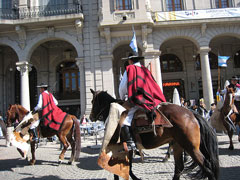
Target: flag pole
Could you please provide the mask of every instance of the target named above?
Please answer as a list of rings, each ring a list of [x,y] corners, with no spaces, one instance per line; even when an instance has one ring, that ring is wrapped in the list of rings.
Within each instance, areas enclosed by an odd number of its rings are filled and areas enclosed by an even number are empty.
[[[218,89],[219,91],[221,87],[220,86],[220,78],[221,68],[222,67],[218,66]]]

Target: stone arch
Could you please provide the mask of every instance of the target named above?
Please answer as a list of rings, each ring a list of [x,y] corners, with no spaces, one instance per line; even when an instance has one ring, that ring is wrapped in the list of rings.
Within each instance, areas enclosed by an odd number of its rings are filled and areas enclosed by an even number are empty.
[[[125,37],[120,37],[112,39],[112,48],[111,52],[112,54],[114,50],[118,47],[122,45],[130,44],[131,39],[132,41],[132,36],[123,36]],[[136,36],[137,40],[137,47],[143,51],[143,47],[141,42],[142,42],[141,38],[137,38]]]
[[[206,35],[206,39],[208,40],[207,44],[209,45],[212,40],[217,37],[224,36],[230,36],[235,37],[239,39],[240,39],[240,26],[238,25],[234,25],[230,26],[226,26],[215,28],[217,27],[211,27],[207,29]]]
[[[190,40],[192,42],[199,48],[203,45],[201,44],[205,44],[205,42],[201,36],[200,28],[190,28],[192,29],[184,28],[181,28],[177,29],[170,29],[155,31],[153,34],[154,49],[160,49],[160,46],[165,42],[172,39],[179,38]]]
[[[41,44],[47,41],[54,40],[61,40],[66,41],[73,45],[77,53],[78,57],[82,57],[83,55],[83,45],[81,44],[77,41],[75,36],[72,36],[66,33],[66,32],[60,31],[62,32],[55,32],[53,36],[49,37],[47,33],[41,33],[39,34],[33,39],[28,42],[28,46],[25,49],[25,57],[22,58],[28,60],[30,59],[33,52],[36,48],[37,47]]]
[[[21,52],[21,50],[17,42],[15,41],[10,40],[8,37],[2,37],[4,38],[0,38],[0,45],[6,45],[10,47],[14,50],[17,55],[18,59],[20,59],[19,56],[20,58],[19,52]]]

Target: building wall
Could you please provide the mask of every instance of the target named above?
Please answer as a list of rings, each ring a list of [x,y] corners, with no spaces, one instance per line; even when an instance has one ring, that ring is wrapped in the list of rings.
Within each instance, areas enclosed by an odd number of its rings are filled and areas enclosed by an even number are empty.
[[[233,56],[240,48],[239,35],[240,37],[238,18],[233,19],[227,18],[204,20],[175,21],[163,22],[155,22],[152,18],[154,12],[161,11],[166,11],[165,1],[145,0],[134,0],[135,5],[133,10],[115,11],[113,1],[105,0],[90,0],[88,1],[82,1],[82,8],[83,20],[80,14],[67,15],[63,18],[59,16],[44,17],[41,19],[30,19],[14,20],[15,24],[9,25],[10,21],[5,20],[0,22],[0,33],[0,50],[7,48],[8,52],[4,53],[0,53],[0,62],[2,66],[0,70],[0,85],[5,88],[0,88],[0,109],[5,112],[8,103],[14,103],[14,75],[7,74],[10,67],[15,69],[15,63],[19,61],[28,61],[32,63],[37,70],[38,83],[45,82],[55,86],[51,90],[56,91],[56,67],[64,58],[63,52],[65,48],[64,44],[68,44],[73,50],[72,58],[75,58],[81,74],[81,92],[79,102],[81,105],[81,113],[90,114],[92,95],[89,89],[100,90],[106,90],[112,95],[118,97],[118,83],[119,71],[121,64],[117,60],[127,55],[127,53],[120,55],[114,56],[114,51],[120,47],[125,47],[129,52],[129,43],[132,37],[132,26],[133,24],[137,37],[138,47],[143,55],[149,55],[150,58],[144,62],[146,66],[152,61],[154,66],[154,60],[158,55],[152,56],[156,52],[162,55],[168,53],[172,53],[176,55],[181,59],[183,66],[183,72],[167,73],[162,73],[162,80],[182,79],[184,83],[185,95],[187,99],[196,99],[200,98],[198,81],[201,81],[201,71],[195,69],[195,61],[194,57],[198,54],[200,47],[210,47],[212,51],[217,55],[219,51],[224,55],[232,56],[228,62],[228,68],[222,70],[222,82],[234,75],[239,75],[240,69],[234,67],[233,60]],[[184,10],[203,9],[215,8],[215,3],[210,0],[199,1],[191,0],[183,1],[184,6]],[[213,80],[217,80],[217,70],[211,70],[211,75]],[[19,1],[21,7],[26,6],[28,0]],[[53,42],[54,47],[45,47],[47,41]],[[233,6],[238,8],[240,1],[235,0]],[[32,5],[37,5],[39,1],[31,1]],[[122,17],[127,14],[127,20],[123,22]],[[156,70],[152,70],[155,77],[156,75]],[[71,104],[71,101],[65,103]],[[224,41],[229,38],[228,42]],[[153,67],[157,69],[161,67]]]

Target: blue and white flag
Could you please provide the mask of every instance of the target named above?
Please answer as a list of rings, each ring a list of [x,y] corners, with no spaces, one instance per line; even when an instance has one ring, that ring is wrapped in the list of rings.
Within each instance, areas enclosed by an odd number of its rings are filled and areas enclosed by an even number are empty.
[[[135,32],[133,27],[133,36],[131,41],[129,45],[132,49],[134,53],[134,55],[138,55],[138,50],[136,38]]]
[[[218,66],[223,67],[227,67],[227,60],[231,57],[229,56],[218,56]]]

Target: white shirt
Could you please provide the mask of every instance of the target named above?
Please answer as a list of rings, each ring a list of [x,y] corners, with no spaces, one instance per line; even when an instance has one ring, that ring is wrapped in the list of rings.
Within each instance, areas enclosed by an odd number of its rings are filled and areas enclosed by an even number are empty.
[[[119,95],[121,100],[126,100],[126,98],[128,94],[128,85],[127,87],[128,81],[127,72],[126,69],[123,75],[122,79],[119,86]],[[142,67],[141,66],[140,62],[134,63],[135,67],[136,66]]]
[[[235,94],[235,99],[236,101],[240,101],[240,88],[236,87]]]
[[[42,109],[42,103],[43,105],[42,98],[43,100],[42,96],[42,92],[39,96],[38,103],[35,107],[34,110],[36,111]],[[53,95],[53,100],[56,106],[57,104],[58,106],[58,101],[56,100],[54,96]],[[46,89],[44,92],[48,94],[49,94],[49,93]]]
[[[235,97],[236,102],[237,101],[240,101],[240,88],[236,87],[236,89],[234,93]],[[227,92],[227,90],[225,89],[223,90],[221,90],[221,94],[224,94],[224,96]]]

